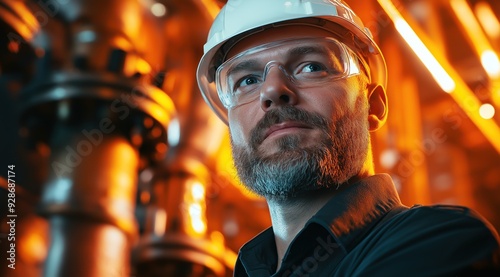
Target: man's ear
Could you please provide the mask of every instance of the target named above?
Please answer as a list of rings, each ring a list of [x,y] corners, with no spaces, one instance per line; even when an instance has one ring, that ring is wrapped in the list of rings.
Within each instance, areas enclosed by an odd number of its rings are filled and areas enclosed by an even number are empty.
[[[369,84],[367,90],[368,88],[368,100],[369,110],[368,117],[369,127],[369,131],[375,131],[384,125],[387,118],[388,110],[388,102],[386,93],[383,87],[379,85]]]

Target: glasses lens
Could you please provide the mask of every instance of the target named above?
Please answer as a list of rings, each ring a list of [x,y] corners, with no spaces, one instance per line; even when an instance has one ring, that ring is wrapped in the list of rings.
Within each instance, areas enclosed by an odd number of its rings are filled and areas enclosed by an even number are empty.
[[[257,99],[262,85],[265,81],[268,74],[271,70],[279,70],[297,87],[302,87],[306,88],[320,86],[324,83],[354,75],[359,73],[359,67],[357,59],[353,57],[354,53],[346,48],[346,46],[336,40],[329,38],[305,39],[281,41],[262,45],[243,52],[223,63],[218,69],[216,75],[216,84],[220,99],[226,108],[230,109]]]

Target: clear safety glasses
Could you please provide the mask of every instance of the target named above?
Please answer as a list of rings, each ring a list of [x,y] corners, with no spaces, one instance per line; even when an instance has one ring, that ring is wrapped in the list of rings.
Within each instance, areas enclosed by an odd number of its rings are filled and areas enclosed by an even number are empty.
[[[272,70],[279,69],[286,78],[297,88],[310,88],[322,86],[330,82],[360,74],[360,64],[357,55],[344,44],[332,38],[306,38],[300,39],[284,40],[261,45],[242,52],[228,60],[218,67],[215,80],[219,97],[224,106],[229,109],[254,101],[260,97],[260,91],[268,75]]]

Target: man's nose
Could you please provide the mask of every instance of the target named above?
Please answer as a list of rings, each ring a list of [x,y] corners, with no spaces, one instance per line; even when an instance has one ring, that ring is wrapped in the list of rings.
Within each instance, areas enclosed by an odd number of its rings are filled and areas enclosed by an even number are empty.
[[[264,81],[261,88],[260,95],[261,108],[264,111],[277,107],[281,105],[295,105],[297,102],[297,96],[293,89],[290,78],[287,75],[287,74],[282,67],[281,69],[278,65],[274,65],[267,69],[267,73]]]

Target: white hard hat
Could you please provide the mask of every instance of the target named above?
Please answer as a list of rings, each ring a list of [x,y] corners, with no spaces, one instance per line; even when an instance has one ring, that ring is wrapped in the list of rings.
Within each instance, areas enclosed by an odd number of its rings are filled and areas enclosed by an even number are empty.
[[[197,68],[197,78],[199,87],[205,100],[219,117],[227,124],[227,111],[219,99],[214,80],[216,68],[223,62],[224,56],[228,49],[241,39],[271,26],[286,22],[293,22],[293,24],[315,26],[330,31],[339,39],[351,47],[355,51],[360,54],[369,68],[369,76],[372,83],[386,87],[386,79],[387,71],[385,61],[369,30],[365,28],[360,18],[341,0],[228,0],[227,4],[223,7],[215,19],[209,32],[207,41],[204,47],[204,53]]]

